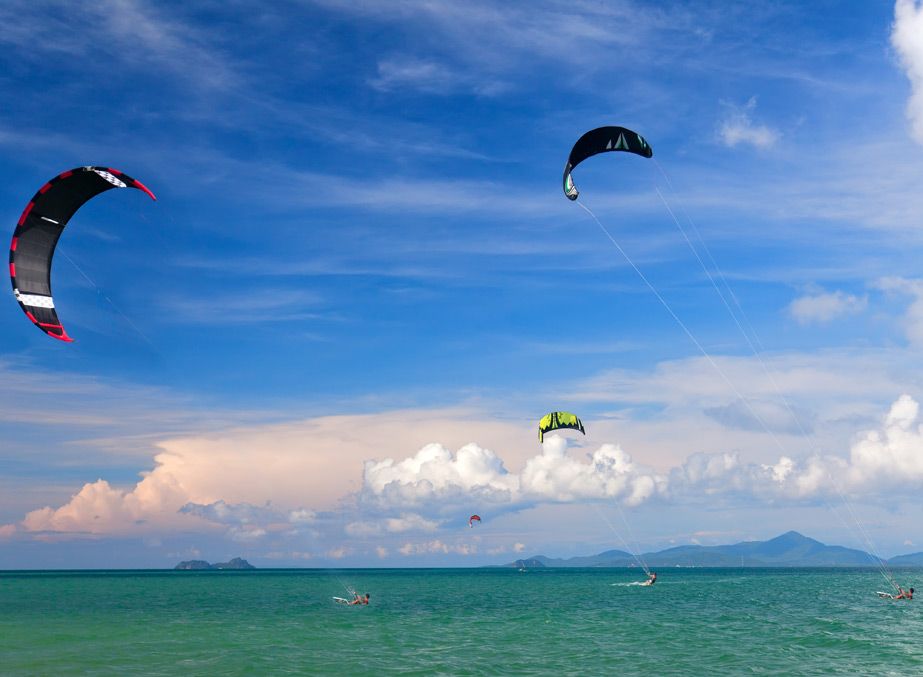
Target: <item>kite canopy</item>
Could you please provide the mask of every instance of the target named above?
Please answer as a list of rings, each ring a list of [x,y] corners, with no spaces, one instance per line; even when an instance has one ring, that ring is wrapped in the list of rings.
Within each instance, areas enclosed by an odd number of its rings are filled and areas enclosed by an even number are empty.
[[[52,296],[50,278],[52,259],[59,237],[70,219],[82,205],[97,195],[113,188],[137,188],[156,200],[152,192],[140,182],[113,168],[87,166],[64,172],[42,186],[25,208],[14,232],[10,249],[10,274],[14,295],[24,313],[34,324],[51,337],[68,342],[72,341],[59,321]]]
[[[468,525],[469,527],[473,527],[473,522],[477,521],[479,523],[481,522],[481,518],[476,514],[469,516]]]
[[[543,443],[543,437],[545,433],[559,429],[573,429],[585,434],[585,430],[582,422],[576,415],[566,412],[552,412],[542,417],[539,423],[539,441]]]
[[[631,130],[618,126],[605,126],[587,132],[580,137],[573,147],[564,170],[563,181],[564,194],[572,201],[577,199],[579,192],[573,182],[571,175],[572,170],[583,161],[588,158],[601,153],[613,151],[625,151],[647,158],[651,158],[653,154],[651,147],[642,136]]]

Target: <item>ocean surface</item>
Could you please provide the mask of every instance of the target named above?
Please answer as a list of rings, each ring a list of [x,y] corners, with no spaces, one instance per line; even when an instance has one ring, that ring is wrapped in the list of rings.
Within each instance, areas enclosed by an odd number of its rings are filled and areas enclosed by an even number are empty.
[[[18,572],[0,572],[0,675],[261,675],[280,674],[355,675],[479,675],[490,674],[559,675],[659,675],[774,674],[923,675],[923,594],[913,602],[881,600],[874,593],[888,586],[877,570],[705,569],[660,569],[658,584],[649,588],[630,584],[644,578],[639,571],[594,569],[547,570],[483,569],[341,570]],[[348,597],[347,587],[372,594],[370,607],[349,607],[333,603],[332,596]],[[923,570],[897,572],[900,583],[923,590]]]

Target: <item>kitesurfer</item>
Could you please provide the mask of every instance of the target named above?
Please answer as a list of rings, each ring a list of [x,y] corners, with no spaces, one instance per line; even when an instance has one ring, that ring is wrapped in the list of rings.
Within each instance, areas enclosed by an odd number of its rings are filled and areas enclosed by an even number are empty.
[[[910,588],[906,591],[899,587],[898,586],[899,594],[893,597],[894,600],[901,599],[906,599],[910,600],[913,598],[914,588]]]
[[[649,580],[641,584],[644,586],[651,586],[656,582],[657,578],[657,574],[654,572],[650,572],[649,575]]]
[[[349,603],[352,605],[369,605],[370,594],[366,593],[364,597],[360,596],[359,593],[355,593],[355,596],[352,602]]]

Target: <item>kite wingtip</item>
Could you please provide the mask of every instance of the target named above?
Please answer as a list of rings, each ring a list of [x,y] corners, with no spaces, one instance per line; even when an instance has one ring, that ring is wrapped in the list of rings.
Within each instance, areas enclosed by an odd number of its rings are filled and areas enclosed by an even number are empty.
[[[152,200],[157,201],[156,197],[149,188],[147,188],[144,184],[137,180],[134,180],[134,186],[148,195]]]
[[[49,331],[45,331],[47,335],[58,340],[68,343],[74,342],[74,339],[67,334],[62,327],[60,330],[61,332],[60,334]]]

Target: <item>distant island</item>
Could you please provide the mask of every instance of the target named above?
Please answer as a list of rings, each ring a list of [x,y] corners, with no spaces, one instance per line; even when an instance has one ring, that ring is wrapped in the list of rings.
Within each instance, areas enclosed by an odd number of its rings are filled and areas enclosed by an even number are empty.
[[[711,546],[687,545],[641,554],[640,558],[649,567],[854,567],[877,566],[879,561],[872,555],[864,551],[838,546],[826,545],[793,530],[767,541],[748,541],[729,545]],[[522,569],[534,568],[595,567],[627,568],[641,566],[631,553],[619,550],[609,550],[596,555],[557,559],[540,555],[511,562],[501,566]],[[912,567],[923,566],[923,551],[884,560],[887,565],[893,567]]]
[[[211,564],[209,562],[201,560],[193,560],[181,562],[174,567],[174,570],[223,570],[227,569],[236,570],[251,570],[256,568],[244,559],[237,557],[227,562]]]

